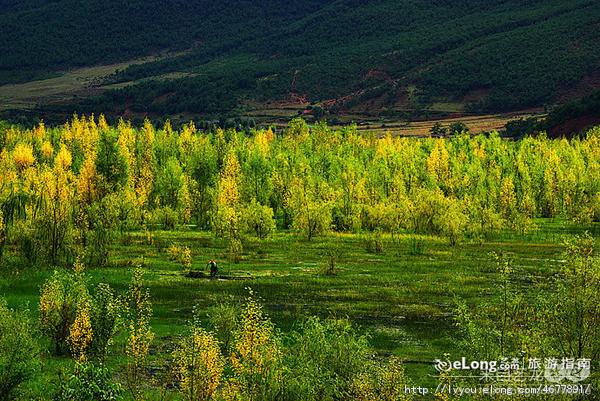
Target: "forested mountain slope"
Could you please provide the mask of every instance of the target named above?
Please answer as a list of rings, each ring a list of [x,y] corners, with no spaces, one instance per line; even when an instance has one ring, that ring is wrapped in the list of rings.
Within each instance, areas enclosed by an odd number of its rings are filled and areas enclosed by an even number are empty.
[[[143,111],[160,114],[189,113],[227,113],[248,101],[289,100],[320,102],[332,113],[366,102],[391,109],[401,104],[422,107],[440,100],[466,103],[469,111],[481,112],[513,110],[561,102],[584,94],[597,87],[600,68],[600,3],[592,0],[535,0],[526,2],[511,0],[395,1],[343,0],[327,1],[303,0],[292,2],[273,0],[259,2],[239,0],[225,2],[142,0],[96,2],[87,0],[25,1],[6,0],[0,12],[0,41],[10,44],[0,50],[0,84],[38,79],[48,73],[70,67],[120,61],[162,50],[188,50],[183,54],[130,67],[110,77],[106,83],[137,82],[130,86],[105,92],[99,97],[51,107],[58,111],[104,112]],[[187,73],[177,78],[155,79],[173,72]]]

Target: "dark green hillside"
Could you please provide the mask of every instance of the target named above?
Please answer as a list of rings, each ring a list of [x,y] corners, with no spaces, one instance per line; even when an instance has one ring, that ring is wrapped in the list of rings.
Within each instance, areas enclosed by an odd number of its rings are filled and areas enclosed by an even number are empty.
[[[67,113],[99,111],[121,113],[125,111],[171,114],[185,112],[210,114],[231,112],[246,100],[259,101],[293,99],[322,102],[333,112],[373,102],[374,107],[392,108],[404,105],[409,91],[420,108],[438,100],[467,103],[469,112],[508,111],[564,101],[564,92],[572,98],[584,95],[577,84],[600,70],[600,5],[597,1],[581,0],[566,2],[558,0],[521,2],[512,0],[406,1],[304,0],[291,3],[279,0],[256,2],[238,0],[229,2],[136,0],[125,3],[112,0],[101,2],[62,0],[48,2],[29,0],[28,6],[12,1],[0,15],[0,38],[9,45],[0,59],[0,83],[28,80],[68,66],[113,62],[164,50],[188,50],[185,54],[129,67],[111,77],[106,83],[139,82],[134,86],[111,91],[82,103],[54,106],[47,110]],[[176,72],[189,74],[175,79],[158,79],[154,77]]]

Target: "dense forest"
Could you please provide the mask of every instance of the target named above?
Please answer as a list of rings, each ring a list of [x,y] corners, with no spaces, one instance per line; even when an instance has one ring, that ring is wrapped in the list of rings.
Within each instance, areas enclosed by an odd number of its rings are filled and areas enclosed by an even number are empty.
[[[47,250],[53,263],[71,254],[71,245],[103,239],[87,237],[101,235],[114,228],[129,229],[152,223],[173,228],[176,224],[193,223],[228,239],[231,253],[238,253],[244,231],[262,236],[277,227],[294,230],[309,239],[330,230],[342,232],[401,232],[405,230],[445,236],[452,245],[464,238],[481,238],[501,227],[521,233],[534,229],[533,218],[562,216],[582,224],[600,220],[600,189],[598,155],[598,129],[591,130],[584,139],[556,140],[527,138],[517,142],[504,142],[496,133],[474,137],[457,133],[448,139],[378,138],[358,135],[352,126],[334,132],[323,122],[310,129],[302,119],[293,119],[284,137],[276,137],[271,130],[197,132],[193,123],[175,132],[168,123],[158,131],[148,121],[140,131],[122,121],[115,128],[107,126],[103,118],[76,118],[61,128],[46,129],[43,124],[25,133],[5,126],[0,132],[1,165],[0,198],[3,220],[9,235],[24,235],[37,243],[33,248]]]
[[[244,101],[288,98],[291,93],[313,102],[337,98],[327,106],[334,112],[374,98],[382,98],[387,106],[403,101],[409,88],[416,87],[419,102],[424,105],[441,98],[460,101],[475,90],[484,96],[466,100],[470,111],[479,112],[512,110],[554,102],[563,90],[572,90],[579,96],[577,85],[584,77],[597,72],[600,55],[597,24],[600,7],[597,2],[582,0],[567,3],[555,0],[530,2],[465,0],[457,2],[360,2],[349,0],[319,2],[306,0],[292,3],[274,0],[267,2],[129,2],[125,5],[113,0],[100,3],[62,0],[50,2],[11,3],[0,12],[0,36],[5,44],[0,62],[0,83],[39,79],[54,71],[75,66],[114,62],[162,50],[187,51],[183,54],[126,68],[108,79],[107,83],[144,80],[138,84],[109,92],[79,104],[52,106],[58,111],[122,113],[126,108],[160,114],[232,112]],[[183,72],[189,75],[174,79],[155,78],[171,72]]]

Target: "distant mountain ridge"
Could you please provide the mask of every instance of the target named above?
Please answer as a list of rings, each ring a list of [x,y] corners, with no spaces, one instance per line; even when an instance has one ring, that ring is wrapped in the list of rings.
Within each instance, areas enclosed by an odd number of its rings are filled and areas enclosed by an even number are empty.
[[[331,114],[362,105],[392,112],[411,108],[421,110],[438,101],[462,102],[470,112],[495,112],[537,107],[582,96],[599,87],[587,78],[600,72],[600,2],[587,0],[536,0],[524,2],[515,0],[379,1],[336,0],[330,1],[301,0],[294,2],[275,0],[256,1],[238,0],[222,2],[171,0],[90,1],[86,0],[25,1],[5,0],[0,13],[0,42],[9,44],[0,50],[0,84],[38,79],[51,72],[78,66],[121,61],[166,49],[178,51],[189,49],[185,54],[129,67],[111,77],[106,83],[139,82],[125,88],[108,91],[98,97],[48,107],[56,112],[87,111],[122,113],[126,110],[168,115],[182,112],[206,114],[233,113],[246,103],[285,99],[321,103]],[[155,78],[173,72],[189,74],[171,80]]]

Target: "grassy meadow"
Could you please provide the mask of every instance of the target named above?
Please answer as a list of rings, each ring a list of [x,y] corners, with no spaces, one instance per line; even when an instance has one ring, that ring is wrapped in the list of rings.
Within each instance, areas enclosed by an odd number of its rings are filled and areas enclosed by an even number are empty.
[[[524,236],[499,230],[482,242],[465,242],[453,247],[437,236],[410,234],[383,235],[383,252],[367,252],[362,234],[330,234],[307,241],[287,231],[280,231],[263,241],[246,239],[241,261],[237,264],[226,261],[225,242],[209,232],[181,226],[175,231],[155,230],[149,240],[147,234],[137,231],[124,233],[110,249],[109,263],[105,267],[88,269],[86,273],[92,286],[100,282],[108,283],[118,292],[126,292],[134,265],[141,264],[146,272],[144,283],[150,290],[153,312],[151,325],[156,336],[149,353],[148,377],[167,366],[177,342],[181,339],[197,307],[206,329],[212,327],[206,315],[210,308],[220,303],[243,303],[251,288],[284,338],[307,316],[346,317],[363,333],[369,336],[371,344],[380,357],[396,355],[404,361],[407,376],[415,383],[434,386],[432,361],[445,353],[462,356],[458,341],[460,336],[454,321],[455,297],[461,297],[473,305],[496,297],[499,290],[499,275],[490,257],[490,252],[502,253],[513,260],[515,268],[524,279],[517,284],[534,293],[538,285],[531,277],[545,280],[558,272],[563,256],[562,238],[586,230],[598,233],[598,224],[581,227],[560,219],[537,219],[538,230]],[[0,280],[0,296],[6,298],[9,306],[20,309],[29,306],[35,315],[40,296],[40,284],[51,276],[53,267],[47,266],[27,267],[25,261],[9,248]],[[190,247],[192,254],[192,270],[205,272],[208,259],[216,259],[219,264],[219,275],[241,279],[212,279],[187,277],[184,267],[168,258],[165,250],[171,242]],[[31,383],[32,394],[40,395],[58,380],[59,372],[72,364],[70,357],[53,356],[46,352],[43,356],[44,373]],[[126,342],[122,332],[108,351],[108,363],[118,372],[123,369],[122,354]],[[334,244],[341,250],[332,274],[325,274],[326,250]],[[416,237],[423,241],[420,250],[410,244]]]

